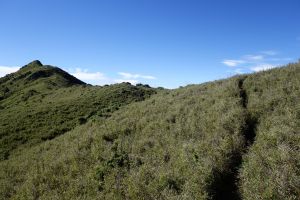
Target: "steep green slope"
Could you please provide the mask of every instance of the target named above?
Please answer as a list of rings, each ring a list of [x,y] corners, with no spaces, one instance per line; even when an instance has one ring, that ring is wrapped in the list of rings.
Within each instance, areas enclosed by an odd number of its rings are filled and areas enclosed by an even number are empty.
[[[114,113],[109,119],[86,124],[64,135],[33,149],[25,154],[2,163],[0,167],[6,169],[1,175],[3,188],[2,193],[6,198],[11,197],[15,198],[68,199],[167,199],[175,198],[198,199],[205,199],[216,196],[216,192],[227,184],[222,182],[223,174],[228,174],[232,170],[232,160],[239,157],[245,143],[243,135],[245,113],[241,101],[237,78],[229,80],[188,87],[155,95],[151,98],[140,103],[136,103]],[[235,198],[235,194],[228,194],[231,198]],[[235,188],[234,184],[230,184],[230,189]],[[23,166],[19,168],[19,161]]]
[[[72,129],[76,126],[85,123],[89,119],[96,116],[101,117],[108,117],[113,111],[117,110],[122,106],[135,101],[140,101],[154,93],[154,89],[148,88],[142,86],[138,87],[123,83],[104,87],[87,85],[79,80],[58,68],[47,66],[43,66],[39,61],[35,61],[27,65],[17,72],[0,79],[0,88],[4,91],[9,91],[2,94],[2,99],[0,102],[1,115],[0,113],[0,160],[7,159],[16,149],[19,150],[53,138],[66,132]]]
[[[69,86],[78,85],[84,85],[85,83],[72,76],[59,68],[47,65],[43,65],[40,61],[36,60],[24,66],[18,71],[15,73],[9,74],[4,77],[0,78],[0,100],[6,100],[8,104],[14,105],[28,99],[35,94],[40,93],[44,93],[51,90]]]
[[[285,68],[276,69],[258,74],[250,75],[244,82],[244,87],[247,92],[248,100],[248,108],[249,112],[256,123],[256,135],[255,140],[249,151],[245,156],[241,172],[241,192],[244,199],[299,199],[300,195],[300,63],[296,64],[292,64]]]
[[[162,91],[141,102],[132,103],[113,113],[110,118],[95,118],[60,136],[23,151],[22,155],[14,154],[7,160],[0,162],[0,196],[4,199],[242,199],[296,199],[300,196],[299,169],[300,141],[299,137],[300,123],[300,62],[286,67],[199,85],[193,85],[170,91]]]

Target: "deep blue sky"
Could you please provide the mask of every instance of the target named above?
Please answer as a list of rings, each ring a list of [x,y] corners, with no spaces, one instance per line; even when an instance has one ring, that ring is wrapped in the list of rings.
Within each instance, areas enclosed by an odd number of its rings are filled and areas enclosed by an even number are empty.
[[[0,75],[10,70],[6,67],[22,66],[32,60],[39,59],[45,64],[49,64],[61,67],[88,82],[96,84],[112,83],[128,79],[137,82],[149,83],[154,86],[161,86],[172,88],[192,83],[198,83],[227,77],[235,74],[261,70],[294,61],[300,59],[300,0],[176,0],[79,0],[75,1],[59,0],[0,0]]]

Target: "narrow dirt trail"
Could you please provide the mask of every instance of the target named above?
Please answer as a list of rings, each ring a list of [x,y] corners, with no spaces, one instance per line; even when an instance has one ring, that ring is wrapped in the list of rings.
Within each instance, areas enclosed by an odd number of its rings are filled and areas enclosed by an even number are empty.
[[[240,81],[239,79],[238,85],[240,92],[240,97],[242,101],[242,105],[245,110],[246,114],[246,126],[244,130],[243,129],[243,134],[245,138],[246,142],[246,148],[247,148],[252,145],[255,139],[256,135],[256,127],[258,120],[258,119],[253,117],[249,111],[248,108],[248,96],[246,90],[245,90],[243,85],[245,79],[241,79]]]

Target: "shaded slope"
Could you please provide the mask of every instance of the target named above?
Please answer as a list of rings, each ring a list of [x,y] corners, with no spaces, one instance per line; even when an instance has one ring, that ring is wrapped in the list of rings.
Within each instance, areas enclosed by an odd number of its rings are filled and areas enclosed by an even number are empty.
[[[122,106],[135,101],[140,101],[154,93],[154,89],[142,87],[136,87],[129,84],[118,84],[106,87],[94,86],[89,86],[58,68],[42,65],[37,60],[20,69],[20,71],[2,78],[0,87],[4,88],[8,87],[10,92],[4,96],[0,103],[1,114],[0,115],[0,159],[7,159],[15,148],[19,149],[17,150],[37,144],[46,140],[52,139],[72,129],[76,126],[85,123],[89,119],[96,116],[101,117],[108,117],[113,112]]]

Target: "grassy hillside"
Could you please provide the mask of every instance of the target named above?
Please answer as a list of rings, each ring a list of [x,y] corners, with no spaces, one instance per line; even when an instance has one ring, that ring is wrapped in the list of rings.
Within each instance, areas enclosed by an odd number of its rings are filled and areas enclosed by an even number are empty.
[[[248,109],[256,123],[255,127],[256,131],[255,141],[245,156],[240,176],[241,178],[241,189],[244,199],[299,199],[300,195],[300,64],[290,64],[285,68],[276,69],[258,74],[250,75],[244,82],[244,87],[248,95]]]
[[[36,60],[22,67],[18,72],[6,75],[5,77],[0,78],[0,100],[7,100],[7,103],[11,103],[13,105],[19,103],[21,101],[28,100],[32,96],[37,93],[44,93],[51,90],[69,86],[78,85],[85,85],[85,83],[72,76],[59,68],[47,65],[43,65],[40,61]]]
[[[192,85],[174,90],[164,90],[143,101],[129,104],[111,114],[110,118],[95,118],[64,134],[23,151],[21,155],[15,153],[7,160],[0,162],[0,195],[5,199],[297,199],[300,195],[299,149],[300,143],[300,62],[283,68],[197,85]]]
[[[4,178],[12,184],[5,183],[7,190],[13,194],[4,194],[8,197],[11,195],[16,198],[59,198],[69,199],[74,197],[96,199],[162,199],[174,197],[204,199],[215,195],[217,188],[223,184],[214,181],[230,170],[231,160],[241,152],[245,142],[242,133],[245,115],[241,103],[237,78],[227,81],[221,81],[198,86],[192,86],[156,95],[146,101],[134,104],[114,113],[110,119],[87,124],[78,128],[23,155],[3,164],[18,180],[10,176]],[[25,159],[27,164],[26,171],[18,171],[19,167],[11,170],[13,166],[18,166],[19,159]],[[17,188],[16,195],[12,192],[13,188]],[[10,173],[4,171],[4,175]]]
[[[153,89],[141,86],[137,87],[126,83],[113,85],[104,87],[96,86],[91,86],[86,84],[58,68],[49,66],[43,66],[39,61],[35,61],[22,68],[17,72],[0,79],[0,86],[2,93],[2,97],[0,101],[0,160],[7,159],[15,148],[20,149],[37,144],[46,140],[49,140],[74,128],[75,126],[86,123],[91,118],[96,117],[108,117],[113,112],[122,106],[135,101],[140,101],[154,93]]]

